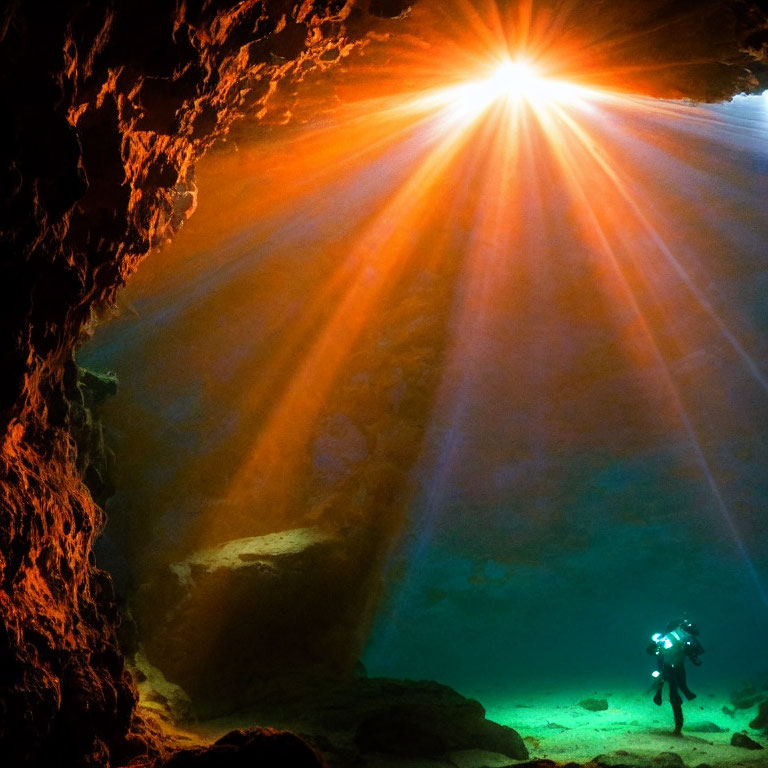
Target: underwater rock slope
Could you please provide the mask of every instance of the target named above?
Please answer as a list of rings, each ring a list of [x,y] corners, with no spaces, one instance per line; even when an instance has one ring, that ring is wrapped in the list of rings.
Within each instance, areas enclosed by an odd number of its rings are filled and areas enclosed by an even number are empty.
[[[109,0],[105,2],[12,0],[0,9],[0,314],[3,327],[0,344],[0,675],[0,754],[7,765],[43,764],[95,766],[148,763],[164,750],[162,739],[137,718],[134,692],[116,641],[118,617],[109,576],[95,567],[90,550],[103,516],[80,479],[70,430],[71,408],[64,393],[78,388],[71,353],[94,307],[109,302],[149,249],[176,229],[195,207],[194,162],[241,114],[259,115],[279,79],[294,76],[321,60],[332,60],[358,43],[366,28],[368,3],[339,0],[221,0]],[[752,61],[765,60],[765,3],[726,2],[744,20],[732,33],[735,51],[748,39]],[[370,10],[388,18],[401,15],[407,4],[399,0],[375,0]]]

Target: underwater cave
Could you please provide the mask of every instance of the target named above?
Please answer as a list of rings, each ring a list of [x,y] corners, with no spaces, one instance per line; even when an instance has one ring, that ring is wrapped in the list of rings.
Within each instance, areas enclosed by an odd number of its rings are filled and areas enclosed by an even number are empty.
[[[2,220],[2,458],[0,474],[0,766],[336,766],[476,768],[512,765],[681,768],[767,765],[768,718],[768,7],[759,0],[603,2],[559,0],[112,2],[11,3],[0,14],[4,190]]]

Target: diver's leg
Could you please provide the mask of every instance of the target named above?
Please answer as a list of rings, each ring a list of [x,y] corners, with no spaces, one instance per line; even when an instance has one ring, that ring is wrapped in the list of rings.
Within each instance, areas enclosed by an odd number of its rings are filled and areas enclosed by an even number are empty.
[[[682,692],[689,701],[696,698],[696,694],[691,691],[687,686],[686,673],[684,666],[678,667],[677,674],[679,687]]]
[[[683,723],[682,701],[681,699],[676,702],[672,702],[672,706],[674,718],[674,723],[675,725],[673,733],[676,735],[681,735]]]
[[[674,735],[681,735],[683,723],[682,700],[679,693],[676,679],[669,679],[669,699],[672,707],[674,719]]]

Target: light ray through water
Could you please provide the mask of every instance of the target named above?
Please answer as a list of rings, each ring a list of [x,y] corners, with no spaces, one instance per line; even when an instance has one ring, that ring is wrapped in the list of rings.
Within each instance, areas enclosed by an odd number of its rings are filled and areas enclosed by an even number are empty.
[[[719,487],[687,411],[679,395],[667,362],[657,344],[655,336],[644,317],[642,309],[620,266],[595,208],[604,205],[605,199],[595,195],[590,185],[599,176],[605,177],[621,203],[611,207],[620,209],[619,215],[633,221],[677,275],[700,307],[737,354],[746,369],[765,391],[765,378],[752,356],[748,353],[651,224],[611,163],[588,133],[566,109],[558,104],[550,104],[546,110],[534,107],[539,124],[546,134],[559,162],[563,178],[571,177],[570,184],[585,209],[590,211],[593,229],[599,235],[600,249],[616,271],[624,288],[624,299],[633,309],[642,326],[683,428],[719,513],[741,556],[763,605],[768,606],[763,582]],[[440,509],[446,496],[450,496],[451,476],[460,457],[456,455],[457,435],[463,427],[464,411],[460,404],[467,395],[465,386],[458,389],[455,409],[447,427],[440,432],[443,451],[438,453],[433,475],[426,482],[425,500],[416,507],[417,518],[413,523],[419,533],[413,537],[411,547],[399,557],[406,570],[417,573],[423,565],[423,554],[431,544],[435,529],[440,523]],[[666,104],[665,112],[701,125],[719,122],[706,109]],[[386,652],[387,638],[397,631],[395,625],[382,628],[377,653]],[[495,257],[514,258],[512,248],[498,247]],[[403,602],[408,602],[408,577],[400,576]],[[456,356],[467,366],[476,365],[471,353]],[[582,159],[578,159],[566,147],[575,147],[581,149]],[[642,274],[643,266],[631,253],[635,269]],[[641,107],[656,108],[652,102],[640,102]],[[497,166],[504,167],[503,153],[496,160]],[[484,264],[486,274],[492,272],[491,265]],[[601,111],[597,119],[606,119],[606,113]],[[469,291],[475,297],[483,292]],[[458,327],[473,327],[471,322]],[[450,365],[445,368],[449,373],[454,370]],[[477,303],[484,305],[487,296]],[[487,233],[487,226],[478,230]],[[618,101],[625,109],[627,103]]]
[[[647,547],[673,552],[653,526],[676,531],[671,508],[684,502],[680,517],[702,551],[709,545],[699,508],[716,509],[763,603],[765,554],[751,532],[763,530],[756,517],[764,468],[753,493],[743,468],[737,472],[723,458],[732,442],[752,456],[765,449],[767,324],[758,296],[749,312],[722,297],[702,276],[724,286],[730,276],[720,257],[734,239],[726,221],[679,220],[679,210],[697,210],[684,185],[696,173],[707,180],[706,166],[688,144],[693,136],[705,151],[742,152],[765,163],[766,128],[753,113],[740,120],[727,111],[624,96],[544,74],[549,71],[524,3],[518,29],[496,14],[486,27],[470,13],[483,46],[466,52],[441,84],[431,70],[427,87],[347,103],[328,124],[278,136],[200,170],[217,182],[228,209],[211,232],[224,204],[200,210],[172,246],[136,277],[134,306],[154,337],[149,344],[122,327],[105,347],[137,349],[145,370],[132,390],[149,402],[166,381],[152,378],[159,359],[184,353],[175,375],[190,391],[187,405],[169,404],[166,419],[196,446],[154,463],[172,477],[165,494],[155,495],[174,557],[209,544],[313,523],[334,531],[367,526],[383,538],[368,563],[375,581],[384,555],[402,533],[402,509],[411,508],[405,542],[394,558],[407,564],[390,584],[389,606],[416,600],[436,549],[465,546],[475,560],[541,568],[545,549],[562,547],[575,563],[600,538],[587,507],[611,518],[577,474],[597,476],[611,465],[627,466],[633,454],[671,463],[690,498],[656,495],[649,503],[638,487],[615,515]],[[765,266],[761,246],[768,224],[758,205],[754,240],[739,235],[738,266],[760,277]],[[166,437],[142,409],[122,404],[125,434],[136,420],[161,446]],[[372,643],[380,657],[404,635],[394,620]],[[722,182],[710,194],[726,212],[733,208],[735,183]],[[519,59],[497,45],[500,35],[528,41]],[[660,155],[676,171],[670,191],[654,165]],[[196,513],[182,525],[178,510],[185,502]],[[759,178],[743,194],[759,199]]]

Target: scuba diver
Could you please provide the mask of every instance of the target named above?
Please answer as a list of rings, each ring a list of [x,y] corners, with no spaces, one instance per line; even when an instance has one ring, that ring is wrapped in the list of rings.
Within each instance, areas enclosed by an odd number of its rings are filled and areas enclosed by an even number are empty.
[[[685,664],[686,657],[698,667],[701,663],[698,658],[704,651],[698,639],[699,629],[689,620],[684,618],[670,622],[667,626],[665,634],[657,633],[652,636],[652,643],[646,648],[648,654],[657,656],[658,670],[652,673],[656,681],[652,687],[655,691],[653,702],[661,707],[662,701],[662,691],[665,681],[669,687],[669,700],[673,710],[675,727],[674,734],[681,735],[683,720],[681,691],[689,701],[697,697],[687,686]]]

